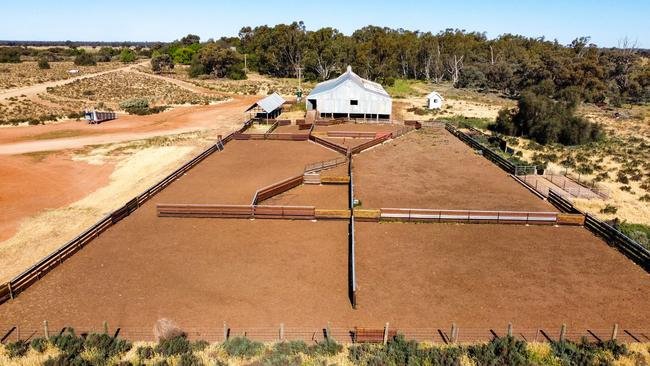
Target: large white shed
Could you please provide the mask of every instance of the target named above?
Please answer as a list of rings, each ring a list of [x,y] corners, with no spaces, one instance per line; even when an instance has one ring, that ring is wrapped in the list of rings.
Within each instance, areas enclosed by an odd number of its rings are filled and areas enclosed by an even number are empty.
[[[435,91],[433,91],[428,95],[427,96],[427,105],[428,109],[440,109],[444,100],[444,99],[440,94]]]
[[[345,118],[386,119],[390,119],[392,108],[392,99],[380,84],[362,78],[353,72],[349,65],[347,71],[338,78],[319,83],[306,98],[306,107],[308,111],[317,110],[320,117]]]

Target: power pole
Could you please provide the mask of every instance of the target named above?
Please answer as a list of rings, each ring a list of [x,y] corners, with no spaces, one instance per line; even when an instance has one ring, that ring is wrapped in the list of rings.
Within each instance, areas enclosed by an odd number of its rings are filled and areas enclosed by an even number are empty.
[[[302,67],[298,66],[296,66],[297,75],[299,82],[299,84],[297,94],[297,101],[299,102],[301,101],[302,93],[301,81],[302,73],[301,75]]]

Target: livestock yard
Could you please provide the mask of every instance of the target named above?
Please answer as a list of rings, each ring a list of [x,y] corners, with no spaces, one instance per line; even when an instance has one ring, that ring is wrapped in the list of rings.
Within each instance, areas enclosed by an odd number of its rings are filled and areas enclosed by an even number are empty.
[[[0,335],[11,340],[41,331],[45,319],[53,330],[72,325],[79,331],[97,331],[105,321],[125,338],[151,339],[151,325],[159,318],[173,318],[193,337],[214,341],[230,334],[265,340],[275,340],[281,323],[283,337],[310,340],[321,339],[325,328],[344,342],[354,327],[382,328],[386,322],[411,338],[444,343],[452,322],[460,331],[453,338],[466,341],[488,339],[512,321],[517,336],[531,341],[557,337],[562,323],[568,327],[568,336],[608,337],[614,324],[620,325],[622,339],[650,342],[650,319],[644,310],[650,300],[647,271],[581,225],[602,225],[566,208],[568,203],[552,195],[546,202],[460,140],[462,133],[449,126],[422,127],[421,123],[377,124],[316,122],[306,130],[303,120],[269,133],[247,133],[249,122],[155,186],[116,211],[74,242],[0,290]]]

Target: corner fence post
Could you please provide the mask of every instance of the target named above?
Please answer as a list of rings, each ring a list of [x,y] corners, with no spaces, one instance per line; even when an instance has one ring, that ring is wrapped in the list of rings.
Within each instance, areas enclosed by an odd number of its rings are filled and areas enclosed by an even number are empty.
[[[617,339],[618,327],[618,323],[615,323],[613,327],[612,333],[611,336],[611,340],[614,341]]]

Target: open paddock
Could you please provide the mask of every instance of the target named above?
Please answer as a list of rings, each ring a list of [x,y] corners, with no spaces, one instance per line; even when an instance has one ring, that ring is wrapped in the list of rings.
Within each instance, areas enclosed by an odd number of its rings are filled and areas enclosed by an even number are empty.
[[[345,209],[349,207],[348,194],[348,186],[340,184],[332,184],[316,185],[304,184],[266,200],[260,204],[266,205],[289,206],[314,206],[320,209]]]
[[[273,133],[306,133],[309,131],[305,130],[300,130],[298,125],[286,125],[282,126],[279,126],[275,128],[272,132]]]
[[[175,203],[250,204],[256,191],[259,189],[303,173],[306,164],[337,158],[339,154],[308,141],[286,141],[250,140],[248,141],[233,141],[229,142],[226,149],[212,155],[188,172],[175,183],[171,185],[157,195],[156,200],[161,203]]]
[[[387,208],[392,207],[471,210],[556,211],[554,207],[530,193],[527,189],[490,162],[478,155],[474,151],[444,129],[423,129],[408,134],[355,156],[353,163],[355,178],[355,196],[362,201],[363,208]]]
[[[516,329],[542,327],[557,331],[563,322],[573,330],[595,327],[610,329],[616,321],[623,327],[649,327],[650,321],[645,310],[650,302],[649,274],[582,227],[438,224],[387,223],[356,222],[356,248],[359,313],[371,314],[378,319],[386,319],[396,326],[436,326],[456,323],[462,328],[504,326],[512,321]]]

